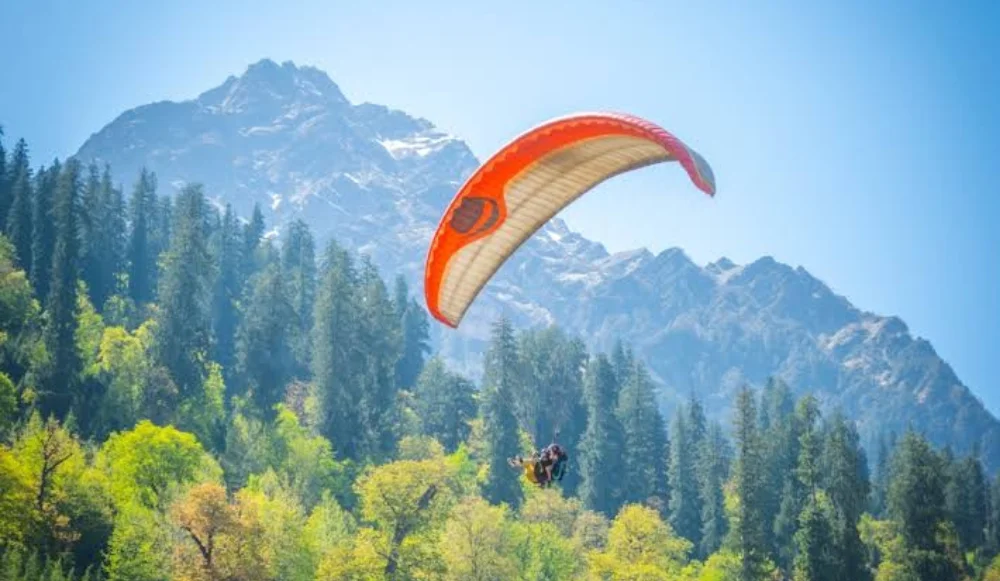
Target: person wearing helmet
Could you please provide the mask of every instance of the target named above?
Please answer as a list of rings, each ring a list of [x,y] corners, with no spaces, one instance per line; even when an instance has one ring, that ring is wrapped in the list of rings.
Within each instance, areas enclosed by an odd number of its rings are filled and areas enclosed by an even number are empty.
[[[553,481],[561,481],[565,473],[565,464],[568,458],[566,451],[559,444],[553,443],[542,450],[540,457],[540,462],[545,472],[546,477],[543,486],[550,486]]]

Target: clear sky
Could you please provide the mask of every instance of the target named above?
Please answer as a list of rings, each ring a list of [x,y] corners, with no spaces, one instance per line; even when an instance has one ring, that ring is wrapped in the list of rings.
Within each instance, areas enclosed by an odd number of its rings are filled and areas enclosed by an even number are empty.
[[[1000,98],[1000,2],[844,1],[829,2],[515,1],[335,1],[179,0],[109,1],[1,0],[0,5],[0,118],[8,138],[27,137],[38,163],[70,154],[90,135],[127,108],[158,100],[191,98],[263,57],[314,65],[328,72],[351,100],[382,103],[421,116],[466,140],[481,159],[524,129],[550,117],[580,110],[623,110],[655,120],[707,157],[717,176],[718,195],[713,201],[696,193],[677,166],[659,166],[614,179],[587,195],[564,214],[570,226],[616,250],[645,246],[655,251],[678,245],[700,264],[725,256],[742,263],[764,255],[804,267],[863,309],[903,317],[915,334],[927,338],[994,413],[1000,412],[1000,289],[1000,189]]]

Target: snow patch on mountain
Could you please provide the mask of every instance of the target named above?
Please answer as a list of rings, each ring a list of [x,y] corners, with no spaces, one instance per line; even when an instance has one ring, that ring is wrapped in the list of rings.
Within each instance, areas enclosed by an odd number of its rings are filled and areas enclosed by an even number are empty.
[[[414,156],[423,158],[438,151],[456,140],[453,136],[445,134],[435,134],[419,134],[400,139],[392,139],[380,140],[379,142],[395,159],[403,159]]]

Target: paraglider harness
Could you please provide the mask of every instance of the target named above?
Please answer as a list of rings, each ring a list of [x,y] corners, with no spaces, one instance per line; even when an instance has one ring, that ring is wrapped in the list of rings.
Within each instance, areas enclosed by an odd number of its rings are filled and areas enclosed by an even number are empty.
[[[550,486],[553,481],[562,481],[566,471],[568,456],[563,448],[554,443],[526,458],[519,455],[508,459],[508,465],[523,468],[526,478],[531,482],[543,488]]]

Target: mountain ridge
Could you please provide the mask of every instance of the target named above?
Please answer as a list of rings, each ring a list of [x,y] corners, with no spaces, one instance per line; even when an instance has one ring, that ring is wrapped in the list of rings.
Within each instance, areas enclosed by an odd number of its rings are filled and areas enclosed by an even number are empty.
[[[475,376],[492,318],[504,311],[520,326],[556,324],[585,339],[591,349],[608,350],[618,337],[632,344],[662,387],[666,407],[691,392],[698,393],[711,416],[726,418],[736,389],[744,382],[759,385],[770,375],[780,375],[798,392],[813,388],[826,409],[838,407],[857,420],[868,445],[884,430],[916,425],[938,444],[950,444],[960,453],[978,448],[991,471],[1000,468],[1000,424],[923,338],[912,336],[902,319],[860,310],[801,266],[791,267],[767,255],[742,266],[724,257],[701,267],[677,247],[654,253],[644,248],[614,253],[570,229],[557,215],[516,252],[483,291],[456,332],[432,324],[434,345],[460,370]],[[257,202],[277,237],[289,220],[301,217],[311,226],[321,246],[331,237],[358,252],[368,253],[384,273],[403,272],[415,292],[422,293],[424,254],[442,211],[479,162],[465,143],[426,120],[376,103],[352,104],[329,76],[317,68],[263,59],[187,102],[160,101],[126,111],[92,136],[79,148],[77,158],[108,162],[117,176],[135,176],[143,165],[158,173],[162,191],[198,181],[216,204],[229,203],[245,217]]]

